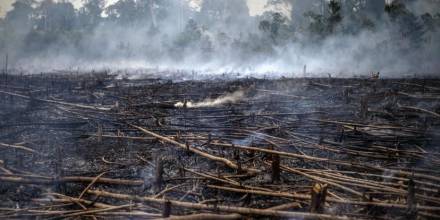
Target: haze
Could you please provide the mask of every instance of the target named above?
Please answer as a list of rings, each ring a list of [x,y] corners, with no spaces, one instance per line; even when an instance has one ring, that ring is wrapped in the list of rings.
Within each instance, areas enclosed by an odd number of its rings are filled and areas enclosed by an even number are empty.
[[[26,7],[26,0],[18,9],[10,10],[0,26],[0,53],[2,64],[8,54],[9,67],[29,71],[38,71],[58,69],[151,69],[193,71],[211,74],[237,72],[242,74],[301,75],[331,75],[343,76],[366,75],[372,72],[381,72],[389,76],[399,76],[411,74],[433,74],[439,72],[439,32],[440,26],[439,1],[425,0],[397,0],[393,1],[377,0],[366,1],[358,0],[312,1],[294,0],[228,0],[220,1],[214,0],[194,1],[184,4],[179,0],[148,1],[144,0],[113,0],[102,5],[100,0],[92,0],[86,5],[47,1]]]

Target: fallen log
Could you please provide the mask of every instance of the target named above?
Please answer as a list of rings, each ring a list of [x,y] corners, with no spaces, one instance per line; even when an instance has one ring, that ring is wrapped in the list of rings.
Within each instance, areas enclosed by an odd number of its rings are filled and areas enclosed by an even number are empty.
[[[280,197],[295,199],[302,201],[310,201],[310,195],[304,194],[291,193],[281,192],[271,192],[259,190],[235,188],[229,187],[212,185],[208,185],[209,188],[241,193],[261,195],[267,196]],[[405,204],[401,204],[378,202],[357,201],[353,200],[343,200],[330,197],[326,197],[326,201],[329,202],[357,206],[374,206],[393,209],[406,210],[408,206]],[[421,211],[440,211],[440,207],[436,206],[429,206],[417,205],[416,208]]]
[[[106,107],[103,107],[91,106],[79,104],[64,102],[62,101],[48,100],[36,98],[31,97],[15,93],[3,91],[0,91],[0,93],[4,94],[21,98],[29,100],[38,101],[53,104],[55,104],[67,106],[79,108],[93,110],[105,111],[109,111],[113,108]]]
[[[240,214],[245,215],[257,216],[278,217],[293,218],[312,219],[335,220],[347,220],[351,218],[344,216],[339,216],[327,214],[318,214],[302,212],[294,212],[260,209],[231,206],[219,205],[214,206],[197,203],[184,202],[171,200],[151,198],[149,197],[143,197],[125,194],[113,193],[101,190],[89,190],[88,193],[96,195],[103,197],[108,197],[112,198],[117,199],[141,202],[164,204],[168,201],[174,206],[185,208],[200,210],[206,210]]]
[[[28,152],[33,153],[40,154],[40,153],[30,148],[22,146],[16,145],[6,144],[4,143],[0,143],[0,146],[3,147],[9,148],[22,150]]]
[[[57,178],[51,177],[31,177],[33,178],[26,177],[22,177],[11,175],[7,176],[0,176],[0,181],[17,183],[20,184],[45,184],[43,185],[50,184],[54,184],[64,182],[78,182],[89,183],[95,181],[95,183],[104,184],[118,185],[135,186],[142,186],[145,182],[142,180],[127,180],[121,179],[103,178],[95,179],[95,177],[91,177],[71,176]]]
[[[237,214],[230,214],[226,215],[218,214],[205,213],[201,213],[199,214],[195,214],[183,216],[174,216],[166,218],[160,218],[155,220],[228,220],[243,219],[243,217],[241,215]]]
[[[198,155],[214,161],[220,162],[233,169],[237,169],[239,168],[237,164],[225,158],[220,157],[212,155],[203,151],[185,144],[180,143],[167,137],[157,134],[146,129],[135,125],[129,125],[141,131],[146,134],[150,135],[165,142],[173,144],[181,148],[189,151]],[[246,171],[255,172],[260,172],[259,170],[251,168],[244,168],[242,167],[241,169]]]

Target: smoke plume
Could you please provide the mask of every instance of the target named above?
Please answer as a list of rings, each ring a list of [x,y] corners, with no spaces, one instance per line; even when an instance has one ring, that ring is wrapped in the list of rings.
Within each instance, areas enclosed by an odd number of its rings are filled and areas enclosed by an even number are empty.
[[[175,104],[175,107],[179,107],[180,108],[184,107],[189,108],[198,108],[211,107],[215,107],[230,103],[232,104],[241,100],[244,98],[244,92],[240,90],[235,92],[227,94],[226,94],[215,99],[206,99],[200,102],[193,102],[189,101],[185,102],[179,102]]]

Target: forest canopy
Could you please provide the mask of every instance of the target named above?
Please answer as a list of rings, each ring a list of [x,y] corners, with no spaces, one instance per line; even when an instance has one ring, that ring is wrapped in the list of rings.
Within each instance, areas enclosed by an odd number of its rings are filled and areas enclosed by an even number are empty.
[[[438,70],[438,64],[440,13],[421,13],[413,7],[416,1],[402,0],[389,1],[381,0],[333,0],[329,1],[313,0],[271,0],[267,2],[266,8],[278,8],[282,5],[290,7],[289,13],[273,10],[267,10],[261,15],[251,17],[246,0],[203,0],[198,11],[192,8],[184,1],[176,0],[120,0],[108,6],[104,0],[84,0],[81,8],[76,8],[68,1],[53,1],[17,0],[12,8],[0,22],[0,56],[8,55],[13,66],[24,68],[68,68],[98,64],[103,67],[112,68],[112,64],[125,67],[154,67],[224,71],[271,71],[294,72],[306,65],[313,71],[363,72],[372,69],[393,72],[402,71],[409,72],[413,71],[430,72]],[[439,8],[439,3],[433,1],[429,7]],[[416,57],[423,60],[422,64],[415,61]],[[399,55],[399,61],[394,60]]]

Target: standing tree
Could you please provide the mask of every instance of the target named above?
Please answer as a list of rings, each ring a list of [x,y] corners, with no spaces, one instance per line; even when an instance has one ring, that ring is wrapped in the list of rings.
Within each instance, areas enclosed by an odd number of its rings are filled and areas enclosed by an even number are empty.
[[[335,0],[331,0],[328,5],[328,11],[327,24],[327,28],[329,33],[333,33],[334,32],[336,27],[342,20],[342,16],[341,5],[340,1]]]
[[[259,26],[259,30],[263,32],[267,36],[269,37],[274,44],[280,44],[288,41],[293,35],[293,33],[290,27],[287,23],[287,18],[280,13],[278,12],[273,12],[275,13],[270,13],[268,18],[261,21],[260,20]]]
[[[237,35],[250,23],[249,9],[245,0],[224,0],[220,1],[216,0],[204,0],[201,6],[201,10],[197,19],[202,25],[209,27],[212,29],[219,29],[228,32],[231,34],[236,33]]]
[[[309,27],[309,30],[313,36],[314,35],[318,36],[318,38],[324,38],[329,35],[334,33],[337,27],[341,22],[343,17],[342,16],[342,9],[340,1],[332,0],[328,4],[327,8],[327,12],[323,15],[321,14],[317,14],[313,12],[309,12],[306,14],[311,20]]]
[[[80,8],[79,13],[80,25],[87,28],[93,28],[95,27],[101,22],[102,18],[102,14],[104,10],[105,4],[105,0],[83,0],[84,4],[83,7]]]
[[[6,15],[5,19],[5,23],[8,27],[12,28],[16,31],[21,32],[27,32],[32,26],[33,11],[32,4],[35,2],[32,0],[16,0],[12,5],[13,8]]]
[[[168,9],[169,9],[171,0],[120,0],[106,8],[106,13],[108,14],[109,20],[123,24],[142,25],[150,25],[154,29],[158,28],[159,22],[167,16]]]
[[[202,36],[202,32],[199,26],[195,20],[191,19],[190,19],[186,25],[184,30],[179,36],[174,45],[180,48],[185,48],[200,41],[200,40]]]
[[[292,5],[291,16],[292,22],[297,26],[301,26],[305,24],[306,22],[306,17],[303,15],[307,12],[309,12],[320,13],[322,10],[322,0],[311,0],[307,1],[301,0],[290,0]]]
[[[129,24],[133,24],[139,17],[137,16],[138,14],[138,10],[136,2],[133,0],[120,0],[115,3],[111,5],[106,8],[106,12],[108,15],[108,19],[114,22],[120,23],[125,25]]]
[[[74,7],[72,3],[66,1],[56,2],[49,0],[44,0],[36,9],[37,17],[37,29],[45,31],[65,31],[72,30],[75,24],[76,20],[76,15]]]
[[[419,48],[422,44],[425,39],[424,38],[426,30],[421,20],[410,11],[406,7],[404,4],[398,1],[395,1],[390,4],[386,6],[386,11],[391,21],[391,25],[397,29],[399,36],[396,36],[397,42],[402,45],[408,45],[409,48]]]

